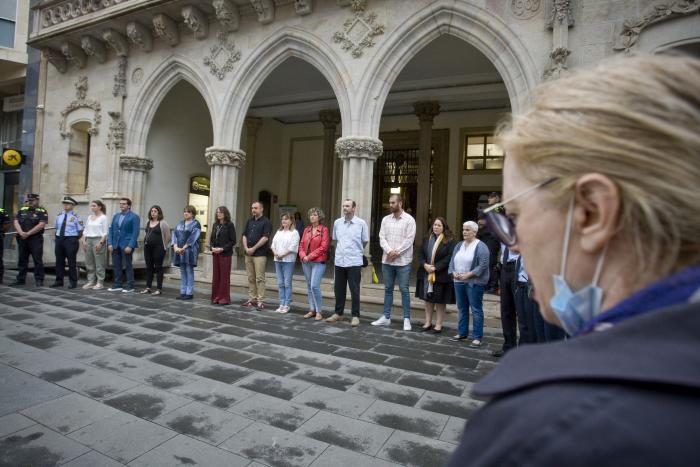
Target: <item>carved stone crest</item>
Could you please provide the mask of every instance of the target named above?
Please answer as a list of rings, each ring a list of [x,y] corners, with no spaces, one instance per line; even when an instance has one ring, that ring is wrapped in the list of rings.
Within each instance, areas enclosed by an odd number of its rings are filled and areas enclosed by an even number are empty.
[[[179,33],[177,25],[173,19],[166,15],[161,13],[154,16],[153,19],[154,30],[157,37],[164,39],[170,46],[176,46],[180,40]]]
[[[382,141],[374,138],[366,137],[359,137],[352,136],[339,138],[336,142],[335,149],[337,154],[340,159],[346,159],[351,157],[358,158],[364,158],[374,160],[383,154],[383,145]]]
[[[242,151],[233,150],[217,147],[210,147],[205,150],[205,159],[210,166],[217,165],[227,165],[240,168],[245,164],[246,154]]]
[[[525,20],[529,19],[533,17],[540,11],[542,0],[511,0],[510,5],[511,10],[514,16],[520,19]]]
[[[109,150],[123,150],[125,146],[125,143],[124,139],[126,126],[125,122],[121,118],[121,113],[116,111],[108,111],[108,114],[112,120],[109,127],[109,132],[106,145]]]
[[[186,26],[194,33],[194,37],[199,40],[205,39],[208,35],[208,21],[206,15],[199,9],[191,5],[187,5],[182,8],[181,12]]]
[[[362,55],[365,48],[373,47],[375,44],[373,38],[384,33],[384,25],[376,23],[377,14],[373,13],[365,14],[366,6],[366,0],[353,0],[351,6],[353,13],[353,17],[345,21],[342,30],[334,33],[332,40],[337,43],[340,43],[343,50],[349,51],[354,58],[358,58]]]
[[[235,5],[229,0],[213,0],[212,5],[214,7],[217,19],[224,28],[230,31],[234,31],[238,30],[240,22],[240,13],[236,5]]]
[[[119,157],[119,164],[122,169],[127,170],[146,172],[151,170],[154,165],[152,159],[142,158],[124,154]]]
[[[61,113],[61,119],[59,123],[59,130],[61,135],[64,139],[72,135],[71,131],[67,128],[67,116],[75,110],[82,108],[90,108],[94,113],[92,124],[88,132],[92,136],[97,135],[101,121],[101,106],[98,101],[86,98],[88,87],[88,78],[85,76],[80,76],[75,84],[76,94],[76,99],[69,103]]]
[[[235,44],[232,39],[230,33],[225,31],[219,31],[217,34],[217,43],[209,49],[211,53],[203,59],[205,65],[209,67],[211,73],[220,80],[223,80],[228,72],[232,71],[235,63],[240,60],[241,54],[236,48]]]
[[[659,4],[652,6],[648,12],[639,18],[627,20],[623,23],[622,27],[613,50],[628,52],[637,42],[642,31],[650,25],[679,17],[700,13],[700,0],[680,0],[671,2],[665,1]]]

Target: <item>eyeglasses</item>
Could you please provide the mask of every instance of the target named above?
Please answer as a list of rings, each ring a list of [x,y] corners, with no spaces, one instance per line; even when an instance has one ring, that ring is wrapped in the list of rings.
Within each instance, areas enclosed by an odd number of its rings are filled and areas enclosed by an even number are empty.
[[[550,184],[558,179],[557,176],[546,180],[526,189],[519,193],[499,203],[497,203],[487,208],[482,211],[483,216],[486,223],[491,232],[503,243],[510,248],[517,243],[517,239],[516,226],[512,219],[505,215],[505,211],[504,206],[508,203],[516,199],[524,196],[535,190]]]

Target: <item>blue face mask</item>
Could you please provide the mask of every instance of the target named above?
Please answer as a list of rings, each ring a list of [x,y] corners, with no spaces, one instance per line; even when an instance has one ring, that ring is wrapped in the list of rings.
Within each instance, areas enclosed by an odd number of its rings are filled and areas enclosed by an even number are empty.
[[[560,322],[564,330],[571,336],[576,335],[584,325],[600,313],[602,305],[603,291],[597,284],[601,273],[607,248],[606,246],[598,261],[592,283],[573,293],[565,279],[565,275],[569,243],[572,225],[574,202],[573,198],[568,211],[560,275],[553,275],[554,294],[550,300],[550,306]]]

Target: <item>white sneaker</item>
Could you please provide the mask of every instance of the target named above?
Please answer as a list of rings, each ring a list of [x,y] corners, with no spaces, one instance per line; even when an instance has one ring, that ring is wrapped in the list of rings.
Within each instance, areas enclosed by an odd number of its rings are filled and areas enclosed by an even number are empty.
[[[274,311],[277,313],[281,313],[284,311],[282,311],[284,307],[285,306],[281,305]]]
[[[376,326],[388,326],[391,324],[391,320],[382,315],[380,318],[372,322],[371,325]]]
[[[289,306],[285,306],[280,308],[282,309],[279,311],[279,313],[284,314],[289,312]]]
[[[93,288],[96,284],[93,282],[88,282],[81,288],[86,289],[93,289]]]
[[[108,289],[108,291],[113,292],[120,292],[124,289],[121,287],[112,287]]]
[[[135,291],[135,289],[133,288],[127,289],[129,288],[122,289],[122,292],[125,293],[134,293]]]
[[[412,328],[411,325],[410,319],[405,318],[404,321],[403,330],[406,331],[411,331]]]

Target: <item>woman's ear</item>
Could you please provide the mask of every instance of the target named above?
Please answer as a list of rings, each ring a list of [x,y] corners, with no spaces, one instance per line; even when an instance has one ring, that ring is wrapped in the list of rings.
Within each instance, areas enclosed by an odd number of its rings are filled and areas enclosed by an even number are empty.
[[[599,253],[611,241],[618,229],[618,223],[621,207],[621,198],[618,186],[607,176],[597,173],[589,173],[579,178],[575,186],[576,204],[574,214],[574,227],[580,234],[579,238],[581,250],[591,254]]]

